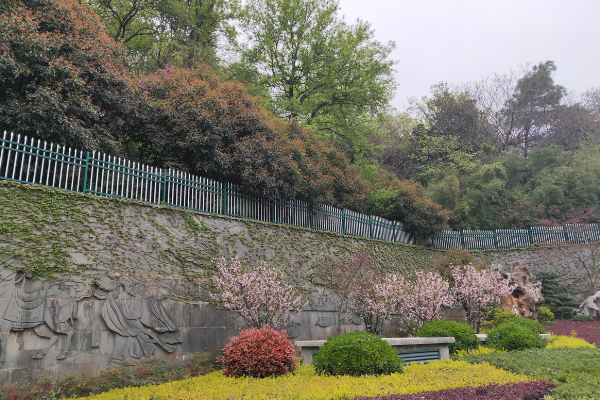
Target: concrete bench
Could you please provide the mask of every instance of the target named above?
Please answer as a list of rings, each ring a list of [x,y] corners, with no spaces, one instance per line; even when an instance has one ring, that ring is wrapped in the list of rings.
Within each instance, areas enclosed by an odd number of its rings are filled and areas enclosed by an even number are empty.
[[[406,364],[414,362],[425,362],[435,360],[449,360],[449,349],[448,345],[455,342],[455,337],[435,337],[433,338],[381,338],[390,344],[398,352],[399,357],[403,358]],[[295,345],[299,347],[302,355],[303,364],[310,364],[312,357],[316,355],[319,349],[327,341],[323,340],[312,340],[308,341],[296,341]]]
[[[486,341],[488,335],[486,334],[476,334],[476,335],[482,343]],[[540,334],[540,337],[543,339],[550,339],[551,335],[552,334]]]

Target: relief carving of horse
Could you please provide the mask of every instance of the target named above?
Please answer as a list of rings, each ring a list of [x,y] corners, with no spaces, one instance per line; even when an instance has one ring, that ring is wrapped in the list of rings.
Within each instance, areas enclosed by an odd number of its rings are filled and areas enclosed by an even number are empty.
[[[77,316],[77,302],[88,295],[87,285],[81,282],[52,282],[32,281],[29,273],[24,275],[17,272],[17,279],[0,285],[0,298],[5,299],[0,304],[0,365],[6,361],[7,333],[33,329],[39,336],[51,339],[44,349],[34,355],[32,359],[41,359],[46,355],[50,348],[59,338],[59,334],[66,335],[66,340],[62,350],[57,357],[58,360],[64,359],[73,334],[72,325]]]

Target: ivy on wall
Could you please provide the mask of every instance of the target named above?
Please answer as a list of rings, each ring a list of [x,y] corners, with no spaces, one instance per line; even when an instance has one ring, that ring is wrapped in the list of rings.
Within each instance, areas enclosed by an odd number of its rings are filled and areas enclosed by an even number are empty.
[[[290,226],[197,213],[163,206],[154,206],[133,201],[87,195],[6,181],[1,181],[0,189],[0,271],[7,270],[1,275],[5,278],[10,270],[25,269],[44,279],[69,279],[77,277],[110,291],[124,277],[135,283],[143,284],[153,294],[185,301],[199,301],[208,299],[206,288],[216,258],[237,256],[246,262],[254,263],[261,260],[287,266],[292,279],[302,286],[308,285],[313,267],[336,262],[352,255],[361,248],[367,248],[379,267],[387,271],[407,271],[431,267],[441,252],[411,245],[344,236],[336,233],[316,231]]]

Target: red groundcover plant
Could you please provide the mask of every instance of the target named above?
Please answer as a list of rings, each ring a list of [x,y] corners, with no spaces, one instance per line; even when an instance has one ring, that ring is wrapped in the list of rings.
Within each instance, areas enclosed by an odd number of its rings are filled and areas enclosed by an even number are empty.
[[[369,400],[373,399],[384,400],[468,400],[481,399],[514,400],[542,400],[546,394],[556,387],[556,384],[546,381],[534,381],[532,382],[523,382],[499,386],[495,384],[473,388],[471,387],[466,387],[436,391],[431,391],[402,395],[391,395],[380,397],[358,397],[353,400]]]
[[[233,337],[230,341],[222,350],[224,356],[217,358],[217,362],[221,364],[222,370],[225,375],[233,377],[247,376],[260,378],[281,375],[294,371],[297,367],[297,361],[293,344],[288,338],[285,330],[279,331],[269,328],[253,328],[242,331],[238,336]]]

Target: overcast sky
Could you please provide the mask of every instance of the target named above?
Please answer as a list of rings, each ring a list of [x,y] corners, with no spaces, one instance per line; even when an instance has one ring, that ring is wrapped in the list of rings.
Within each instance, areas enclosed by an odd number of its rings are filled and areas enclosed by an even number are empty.
[[[401,111],[408,105],[408,98],[429,95],[431,85],[443,81],[452,85],[464,83],[497,73],[505,73],[527,63],[535,64],[552,59],[556,63],[555,82],[564,86],[571,92],[580,93],[589,88],[600,86],[600,0],[375,0],[339,0],[341,12],[347,22],[353,22],[358,18],[369,21],[375,31],[375,38],[381,42],[396,41],[396,48],[391,58],[399,62],[396,66],[396,80],[399,85],[393,105]]]

